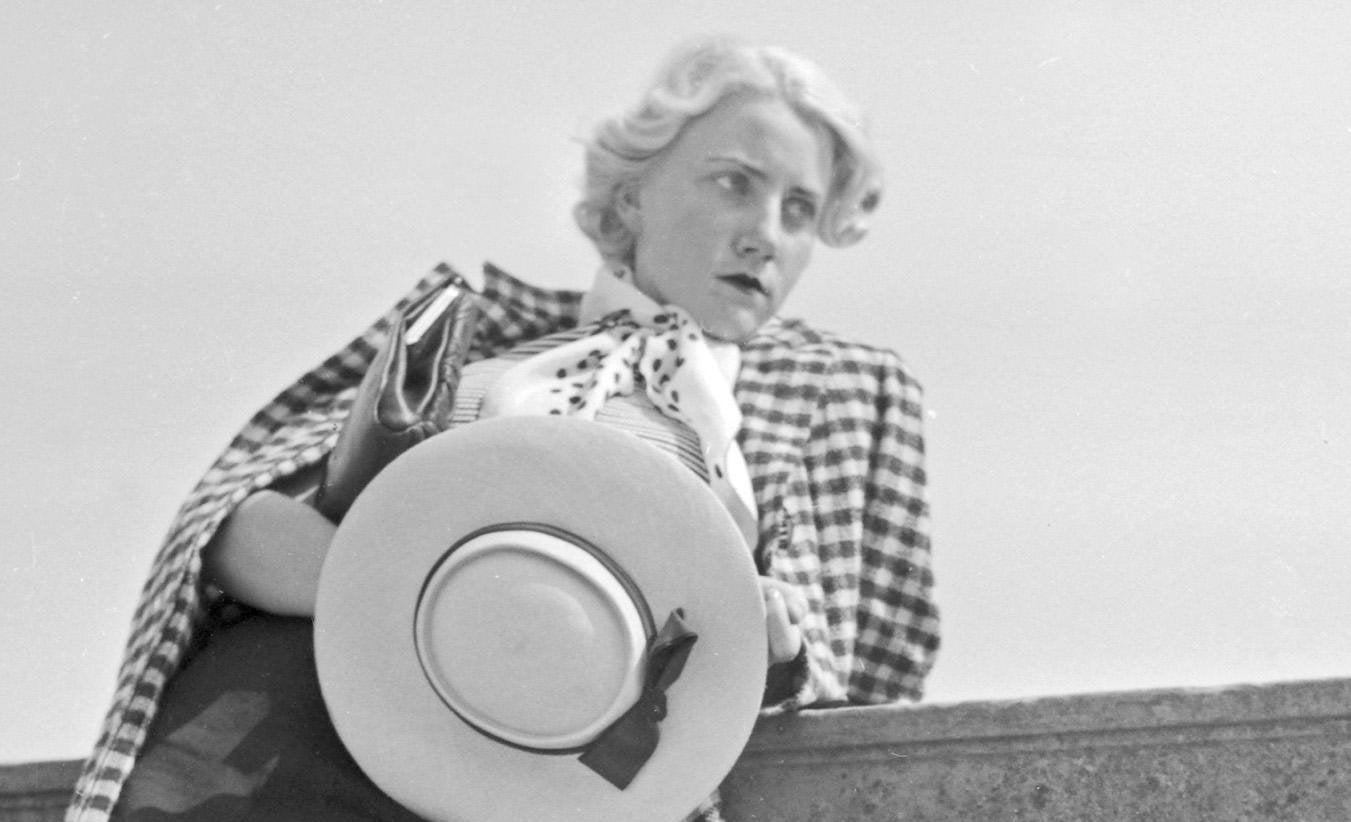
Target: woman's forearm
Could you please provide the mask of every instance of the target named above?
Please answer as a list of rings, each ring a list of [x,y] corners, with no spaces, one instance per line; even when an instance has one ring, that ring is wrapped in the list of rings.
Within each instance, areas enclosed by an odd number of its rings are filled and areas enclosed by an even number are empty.
[[[274,614],[290,616],[313,616],[320,570],[336,527],[314,509],[292,498],[274,491],[264,490],[251,495],[232,512],[202,552],[204,578],[241,602]]]

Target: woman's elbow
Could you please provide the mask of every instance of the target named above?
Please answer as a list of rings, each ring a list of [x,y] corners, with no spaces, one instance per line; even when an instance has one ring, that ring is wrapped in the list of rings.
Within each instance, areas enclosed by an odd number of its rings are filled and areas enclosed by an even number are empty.
[[[249,496],[229,515],[202,551],[202,578],[241,602],[274,614],[290,616],[312,616],[322,564],[336,527],[315,510],[287,496],[266,489]]]

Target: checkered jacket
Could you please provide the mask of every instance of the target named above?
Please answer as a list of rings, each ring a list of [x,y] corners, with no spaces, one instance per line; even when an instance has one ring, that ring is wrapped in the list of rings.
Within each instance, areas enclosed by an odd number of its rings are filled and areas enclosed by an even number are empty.
[[[756,558],[763,572],[799,585],[811,607],[803,624],[808,663],[796,682],[794,695],[774,708],[918,699],[938,645],[938,615],[933,603],[921,421],[921,389],[894,354],[810,329],[800,322],[775,319],[744,344],[736,395],[745,419],[739,440],[752,475],[762,534]],[[363,375],[386,336],[395,312],[456,276],[442,264],[368,330],[274,398],[235,437],[184,502],[153,565],[135,614],[114,698],[97,745],[85,763],[66,822],[107,820],[145,739],[166,682],[179,667],[208,606],[199,555],[225,517],[248,495],[327,456]],[[488,358],[519,343],[577,325],[580,293],[533,288],[488,265],[482,294],[484,313],[470,359]]]

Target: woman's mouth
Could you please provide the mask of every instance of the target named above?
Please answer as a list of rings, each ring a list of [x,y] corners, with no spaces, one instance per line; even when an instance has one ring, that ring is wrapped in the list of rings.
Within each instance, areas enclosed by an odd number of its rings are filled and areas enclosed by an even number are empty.
[[[768,298],[769,294],[767,289],[759,279],[746,273],[734,273],[736,274],[721,275],[716,278],[727,283],[741,292],[749,294],[756,292]]]

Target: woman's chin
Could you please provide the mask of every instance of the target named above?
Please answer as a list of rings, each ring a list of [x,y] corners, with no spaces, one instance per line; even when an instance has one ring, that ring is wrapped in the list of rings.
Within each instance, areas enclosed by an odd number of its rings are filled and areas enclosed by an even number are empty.
[[[714,326],[716,327],[706,327],[702,329],[706,338],[713,341],[732,343],[740,343],[752,336],[757,327],[744,328],[736,327]]]
[[[757,313],[743,310],[733,310],[710,317],[694,317],[706,336],[711,339],[726,342],[739,343],[751,337],[768,318],[761,318]]]

